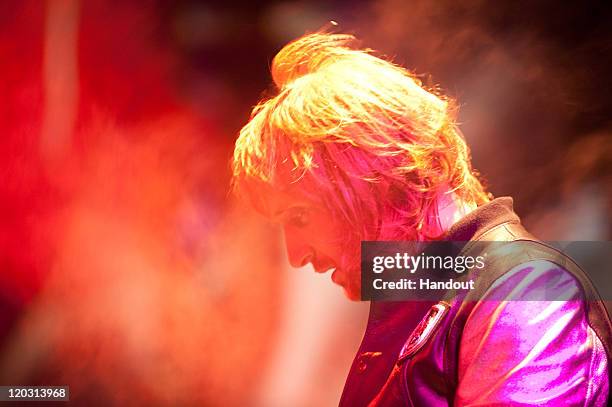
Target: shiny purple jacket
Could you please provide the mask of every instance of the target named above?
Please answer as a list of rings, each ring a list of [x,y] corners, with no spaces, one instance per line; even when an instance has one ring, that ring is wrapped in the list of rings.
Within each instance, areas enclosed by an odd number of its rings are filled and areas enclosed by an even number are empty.
[[[442,299],[436,302],[372,302],[367,328],[347,380],[340,403],[344,406],[593,406],[607,406],[609,389],[609,360],[612,343],[612,326],[602,301],[585,300],[599,297],[583,272],[568,260],[556,258],[524,230],[517,215],[512,211],[512,198],[498,198],[474,211],[452,227],[446,236],[447,241],[514,241],[521,239],[532,243],[518,253],[499,254],[493,270],[488,269],[479,277],[481,290],[477,302],[464,298]],[[562,294],[564,301],[532,301],[519,299],[542,287]],[[510,295],[517,301],[500,300]]]

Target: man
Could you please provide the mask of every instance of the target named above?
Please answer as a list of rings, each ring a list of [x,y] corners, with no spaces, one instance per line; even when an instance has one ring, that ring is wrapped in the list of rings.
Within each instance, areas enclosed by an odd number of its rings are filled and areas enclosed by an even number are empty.
[[[317,273],[332,271],[332,278],[353,301],[361,299],[360,245],[362,241],[527,241],[520,249],[503,253],[471,244],[472,250],[488,251],[492,262],[480,278],[472,300],[389,302],[373,301],[366,333],[346,383],[340,405],[575,405],[606,405],[608,394],[608,369],[611,333],[610,319],[599,301],[587,302],[582,299],[598,296],[580,269],[557,259],[560,255],[537,243],[520,225],[509,197],[492,200],[470,166],[469,150],[454,121],[456,110],[451,100],[425,88],[404,69],[355,46],[354,36],[317,33],[305,36],[285,46],[274,59],[271,70],[279,94],[259,104],[237,139],[233,162],[234,187],[246,194],[261,213],[282,224],[290,262],[295,268],[311,263]],[[524,300],[542,281],[555,282],[549,289],[562,291],[565,301],[501,301],[499,293],[518,285],[514,299]]]

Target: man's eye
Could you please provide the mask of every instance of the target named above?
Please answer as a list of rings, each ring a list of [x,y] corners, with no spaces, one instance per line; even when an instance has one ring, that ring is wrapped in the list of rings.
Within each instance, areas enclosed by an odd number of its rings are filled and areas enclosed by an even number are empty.
[[[306,210],[300,210],[295,212],[291,215],[289,219],[289,223],[293,226],[298,227],[303,227],[307,225],[309,221],[309,219],[308,214]]]

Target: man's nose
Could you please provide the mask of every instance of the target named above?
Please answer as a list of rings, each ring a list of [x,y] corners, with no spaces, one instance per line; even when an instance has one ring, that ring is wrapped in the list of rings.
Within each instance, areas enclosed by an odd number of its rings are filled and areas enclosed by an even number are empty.
[[[295,268],[300,268],[306,265],[312,261],[314,256],[314,253],[311,247],[297,234],[290,231],[285,228],[284,233],[287,253],[290,265]]]

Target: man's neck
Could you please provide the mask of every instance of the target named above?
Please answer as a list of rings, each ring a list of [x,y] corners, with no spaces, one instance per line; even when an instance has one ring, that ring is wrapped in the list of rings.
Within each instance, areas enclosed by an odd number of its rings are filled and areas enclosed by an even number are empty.
[[[436,236],[444,234],[452,225],[471,212],[476,209],[476,205],[467,203],[463,201],[453,192],[447,190],[439,195],[437,202],[437,217],[427,220],[428,228],[426,232],[431,236]]]

